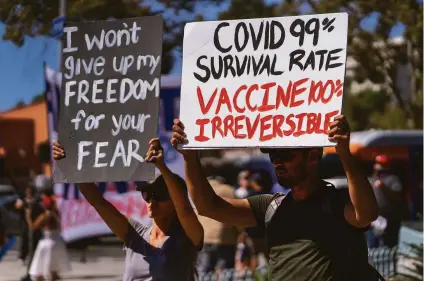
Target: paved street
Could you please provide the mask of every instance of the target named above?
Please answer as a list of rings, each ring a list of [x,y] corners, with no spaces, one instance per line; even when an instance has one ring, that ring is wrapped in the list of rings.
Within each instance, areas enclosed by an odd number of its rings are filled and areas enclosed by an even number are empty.
[[[87,263],[81,263],[79,260],[80,256],[78,252],[71,249],[69,253],[72,261],[71,267],[72,265],[71,271],[63,274],[62,276],[62,280],[76,281],[90,280],[97,281],[121,281],[124,264],[124,253],[122,250],[122,245],[116,244],[113,245],[107,244],[105,245],[91,246],[88,251],[87,258]],[[25,274],[25,268],[17,258],[18,252],[12,249],[7,255],[4,260],[0,263],[0,281],[17,281]]]

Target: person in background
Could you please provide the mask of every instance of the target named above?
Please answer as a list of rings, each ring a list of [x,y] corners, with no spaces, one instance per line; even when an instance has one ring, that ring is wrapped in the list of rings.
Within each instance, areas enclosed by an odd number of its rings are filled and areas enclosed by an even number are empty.
[[[407,219],[408,215],[408,207],[403,185],[398,176],[395,175],[391,169],[390,165],[391,165],[389,157],[385,155],[379,155],[375,158],[373,178],[372,178],[374,191],[377,201],[379,209],[379,216],[377,220],[372,223],[372,227],[368,232],[368,239],[369,247],[372,248],[382,246],[394,247],[398,242],[399,232],[402,220]]]
[[[7,210],[1,205],[0,206],[0,262],[1,262],[8,252],[12,249],[16,242],[16,239],[12,233],[10,233],[10,226],[13,222],[10,220],[12,219],[9,214]]]
[[[52,184],[51,178],[48,177],[44,174],[39,174],[34,177],[34,186],[39,190],[49,188],[50,190],[51,182]]]
[[[24,189],[24,198],[18,199],[15,203],[15,208],[19,210],[23,224],[21,235],[21,241],[19,257],[23,263],[26,263],[26,274],[20,279],[23,281],[31,280],[29,272],[30,267],[35,250],[42,235],[42,230],[40,229],[30,230],[26,219],[25,210],[30,207],[31,211],[31,218],[33,222],[44,210],[41,204],[41,197],[37,193],[35,188],[31,185],[26,185]]]
[[[235,262],[236,280],[246,280],[246,275],[248,271],[252,271],[252,272],[256,270],[256,262],[254,261],[255,257],[255,252],[252,240],[246,232],[241,232],[238,238],[237,249],[236,251]]]
[[[263,194],[265,193],[265,189],[262,180],[262,176],[260,172],[254,172],[249,178],[249,184],[251,188],[251,191],[250,196],[255,195]]]
[[[248,236],[247,241],[249,241],[249,245],[251,245],[249,253],[249,259],[252,268],[261,267],[267,265],[266,258],[267,254],[265,244],[265,230],[258,227],[249,227],[244,230],[244,234]],[[249,186],[251,187],[251,191],[250,196],[266,194],[270,191],[272,185],[272,181],[269,175],[266,170],[256,169],[251,174],[249,178]],[[269,176],[269,178],[266,177]]]
[[[28,225],[26,221],[25,214],[25,209],[30,206],[33,211],[34,218],[39,215],[43,211],[41,205],[40,196],[38,193],[36,188],[31,184],[28,184],[23,187],[23,189],[20,193],[20,198],[15,201],[15,207],[18,211],[22,222],[21,235],[21,241],[19,249],[19,259],[22,261],[23,265],[35,250],[37,243],[41,236],[41,231],[34,231],[32,234],[29,230]],[[19,190],[17,182],[12,178],[13,184],[17,190]],[[31,237],[32,241],[29,241]]]
[[[46,279],[53,281],[60,280],[60,274],[70,270],[70,263],[66,248],[66,245],[61,235],[61,225],[59,212],[55,201],[53,197],[45,194],[42,194],[42,203],[44,210],[34,221],[32,218],[31,213],[32,211],[30,207],[25,209],[27,222],[30,230],[42,229],[43,235],[38,244],[31,263],[29,273],[36,281],[42,281]]]
[[[4,216],[4,211],[0,206],[0,247],[1,247],[6,243],[7,237],[7,228]]]
[[[251,194],[251,190],[250,183],[249,179],[251,175],[250,171],[246,170],[242,170],[238,175],[238,187],[235,192],[235,195],[236,197],[241,199],[249,197]]]
[[[234,226],[222,223],[204,216],[198,215],[198,218],[204,229],[204,245],[202,250],[199,254],[198,263],[198,268],[201,273],[206,273],[211,271],[215,271],[218,273],[225,269],[230,269],[234,268],[235,262],[235,256],[237,241],[237,237],[240,231]],[[216,193],[229,198],[235,198],[233,186],[228,185],[216,178],[208,177],[209,182]]]
[[[3,212],[0,208],[0,249],[4,246],[7,241],[7,227],[4,221],[4,217]]]
[[[141,192],[142,198],[146,201],[148,215],[152,218],[152,226],[143,225],[135,220],[127,218],[102,196],[95,183],[79,183],[78,188],[87,200],[94,208],[116,236],[124,242],[126,254],[123,281],[146,281],[150,280],[163,281],[191,281],[196,279],[197,273],[196,267],[197,253],[201,250],[203,243],[203,229],[190,203],[185,182],[182,178],[170,171],[163,160],[163,150],[157,137],[150,141],[148,150],[144,160],[149,163],[155,163],[161,174],[152,181],[142,185],[138,185],[136,189]],[[65,149],[56,141],[53,146],[54,160],[66,158]]]

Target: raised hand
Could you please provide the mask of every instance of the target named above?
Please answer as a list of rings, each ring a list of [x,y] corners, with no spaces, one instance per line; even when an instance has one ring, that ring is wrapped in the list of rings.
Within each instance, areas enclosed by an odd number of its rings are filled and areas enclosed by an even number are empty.
[[[187,136],[184,131],[184,126],[182,122],[178,119],[174,119],[174,124],[172,128],[173,129],[173,133],[171,139],[171,143],[174,148],[184,156],[192,155],[195,156],[197,155],[197,150],[188,150],[190,149],[185,150],[179,149],[178,146],[179,145],[188,143]]]
[[[159,138],[154,138],[150,140],[149,144],[149,148],[146,154],[145,161],[149,163],[155,163],[158,168],[165,165],[164,162],[164,155],[162,146],[161,146]]]
[[[64,149],[56,140],[53,144],[53,156],[54,160],[59,160],[65,158],[66,156]]]
[[[350,145],[350,127],[346,118],[344,115],[339,115],[334,118],[334,121],[329,124],[329,128],[328,135],[329,140],[333,142],[337,142],[336,150],[338,154],[342,153],[345,154],[350,152],[349,143]]]

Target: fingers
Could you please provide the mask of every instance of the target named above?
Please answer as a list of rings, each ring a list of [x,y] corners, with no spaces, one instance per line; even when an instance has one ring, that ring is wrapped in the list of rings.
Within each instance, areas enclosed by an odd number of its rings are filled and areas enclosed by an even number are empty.
[[[175,147],[179,144],[183,144],[187,143],[186,135],[184,131],[184,127],[180,120],[176,119],[175,121],[174,119],[174,124],[172,128],[173,130],[173,134],[171,140],[171,144]]]
[[[155,153],[157,154],[151,157],[151,161],[155,163],[160,159],[163,157],[163,153],[162,151],[158,151]]]
[[[185,128],[182,122],[178,119],[174,119],[174,123],[173,121],[174,125],[175,125],[179,127],[183,130],[185,129]]]
[[[150,162],[150,160],[152,156],[153,153],[151,148],[150,146],[147,152],[146,151],[145,160],[146,162]]]
[[[66,156],[65,153],[64,149],[56,140],[53,144],[53,149],[52,147],[53,153],[53,157],[56,161],[57,160],[64,158]]]
[[[339,120],[335,121],[334,121],[329,124],[329,129],[331,132],[331,129],[338,128],[346,132],[349,132],[349,129],[346,124],[342,122]]]
[[[159,138],[154,138],[149,141],[149,147],[145,157],[145,161],[150,163],[154,163],[163,156],[163,149],[160,143],[160,142]]]
[[[335,135],[331,137],[327,138],[332,142],[346,141],[350,138],[346,135],[342,135],[336,134],[338,135]]]
[[[350,129],[346,119],[343,115],[340,115],[335,117],[334,121],[329,124],[329,129],[328,134],[335,133],[346,134],[350,134]]]
[[[182,135],[176,132],[174,132],[171,139],[171,143],[174,147],[178,145],[179,144],[184,144],[188,143],[188,140]]]
[[[344,133],[344,130],[341,128],[336,126],[331,128],[330,129],[328,132],[328,136],[331,137],[338,134],[340,135]]]
[[[177,133],[182,136],[186,137],[186,135],[184,131],[183,127],[177,125],[173,125],[173,127],[172,128],[174,133]]]
[[[173,134],[171,139],[171,143],[175,148],[178,144],[182,144],[187,143],[187,139],[186,138],[187,136],[184,131],[184,126],[182,122],[178,119],[174,119],[174,124],[172,128],[173,130]]]
[[[346,119],[344,115],[340,115],[335,117],[333,121],[329,125],[328,135],[328,139],[333,142],[336,142],[345,141],[349,140],[350,132],[349,124],[348,124]]]
[[[53,149],[56,150],[63,150],[63,148],[56,140],[53,144]]]
[[[160,145],[160,139],[158,138],[153,138],[149,141],[149,145],[156,145],[154,146]]]
[[[343,115],[339,115],[334,118],[333,122],[330,123],[330,127],[332,126],[336,126],[338,124],[348,132],[350,132],[350,127],[346,117]]]
[[[156,150],[158,149],[155,149],[151,146],[146,154],[145,161],[149,163],[155,163],[155,162],[163,157],[163,151],[162,149]]]

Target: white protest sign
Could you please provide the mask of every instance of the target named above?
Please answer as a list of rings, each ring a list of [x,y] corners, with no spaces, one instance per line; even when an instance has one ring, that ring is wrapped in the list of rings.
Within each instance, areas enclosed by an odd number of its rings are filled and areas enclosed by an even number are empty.
[[[190,23],[185,26],[184,36],[180,118],[184,125],[188,140],[183,148],[268,147],[289,147],[334,146],[328,139],[326,132],[329,124],[341,111],[345,71],[348,17],[347,13],[313,15],[257,19],[201,22]]]

